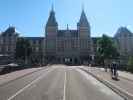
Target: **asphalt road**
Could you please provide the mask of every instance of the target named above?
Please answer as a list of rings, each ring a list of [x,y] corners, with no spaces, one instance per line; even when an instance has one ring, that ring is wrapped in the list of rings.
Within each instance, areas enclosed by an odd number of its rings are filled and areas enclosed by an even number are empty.
[[[22,78],[14,81],[10,83],[0,86],[0,100],[125,100],[122,98],[107,87],[88,74],[81,70],[76,67],[70,66],[72,67],[67,66],[59,65],[58,66],[48,67],[50,68],[46,69],[33,73]]]

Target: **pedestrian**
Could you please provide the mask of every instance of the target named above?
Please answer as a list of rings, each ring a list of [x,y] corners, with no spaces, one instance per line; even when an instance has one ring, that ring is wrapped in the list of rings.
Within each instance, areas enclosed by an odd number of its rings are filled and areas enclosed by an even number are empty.
[[[111,63],[110,66],[111,78],[113,77],[113,63]]]
[[[118,66],[116,62],[113,62],[112,64],[111,71],[112,75],[112,79],[118,80],[118,71],[117,73]]]

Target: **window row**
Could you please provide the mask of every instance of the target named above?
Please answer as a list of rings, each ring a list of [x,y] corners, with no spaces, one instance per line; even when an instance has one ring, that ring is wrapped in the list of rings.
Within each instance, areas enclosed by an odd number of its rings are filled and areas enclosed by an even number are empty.
[[[0,47],[0,52],[14,52],[15,51],[15,47],[13,46],[3,46],[5,47]]]

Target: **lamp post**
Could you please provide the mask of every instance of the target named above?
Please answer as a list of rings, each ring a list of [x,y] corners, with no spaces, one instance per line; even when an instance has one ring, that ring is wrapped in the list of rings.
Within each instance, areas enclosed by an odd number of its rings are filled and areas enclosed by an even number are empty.
[[[25,64],[27,64],[27,49],[25,44],[24,48],[25,46]]]

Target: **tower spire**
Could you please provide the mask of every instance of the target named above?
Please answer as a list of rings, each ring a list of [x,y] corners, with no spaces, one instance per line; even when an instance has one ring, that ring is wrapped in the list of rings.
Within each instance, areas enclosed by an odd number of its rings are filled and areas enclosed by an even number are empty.
[[[52,4],[50,14],[47,22],[47,26],[58,26],[58,24],[56,20],[55,15],[53,3]]]
[[[54,11],[54,4],[52,2],[51,11]]]
[[[90,25],[87,19],[87,17],[84,10],[84,5],[82,5],[82,10],[80,18],[78,23],[77,24],[77,28],[79,31],[79,35],[80,37],[84,37],[84,38],[89,36],[90,38]]]
[[[84,3],[82,3],[82,11],[84,11]]]
[[[86,16],[84,9],[84,5],[82,5],[82,10],[80,18],[78,25],[79,26],[89,26],[89,23]]]

